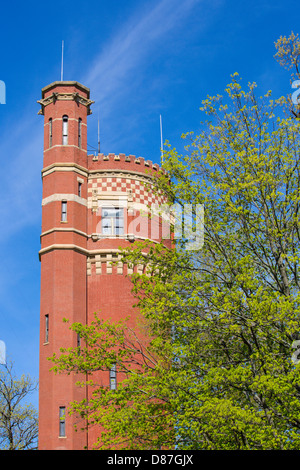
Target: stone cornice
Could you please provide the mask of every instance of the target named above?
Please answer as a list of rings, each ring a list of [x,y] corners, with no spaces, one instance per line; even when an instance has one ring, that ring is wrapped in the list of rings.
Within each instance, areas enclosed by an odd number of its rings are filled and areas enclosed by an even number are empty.
[[[42,177],[46,176],[51,173],[57,171],[68,171],[77,173],[81,175],[82,176],[88,177],[89,172],[87,168],[81,166],[75,163],[60,162],[56,162],[42,169],[41,174],[42,172]]]
[[[150,184],[153,180],[153,177],[144,173],[136,171],[131,170],[119,169],[115,168],[111,169],[104,169],[90,170],[74,163],[62,163],[58,162],[50,165],[42,169],[42,177],[43,177],[55,171],[74,171],[90,179],[109,176],[112,177],[114,176],[124,178],[128,177],[142,181],[148,181]]]
[[[41,249],[39,253],[40,260],[42,255],[51,251],[58,250],[71,250],[79,252],[88,257],[91,258],[95,257],[97,255],[113,254],[116,255],[120,253],[120,249],[109,248],[105,249],[101,248],[93,250],[90,250],[75,244],[53,244]]]
[[[41,260],[41,256],[46,253],[55,250],[70,250],[79,252],[89,257],[92,257],[96,255],[103,254],[115,254],[120,253],[120,250],[111,248],[107,249],[103,249],[89,250],[78,245],[74,244],[53,244],[41,249],[39,252],[39,257]]]
[[[84,85],[76,81],[55,81],[46,86],[42,88],[42,97],[44,97],[45,93],[52,88],[56,88],[58,86],[70,86],[82,89],[87,95],[89,99],[90,95],[90,89]]]
[[[40,115],[44,115],[44,110],[47,105],[54,103],[54,105],[56,101],[74,101],[78,104],[81,104],[87,107],[87,115],[91,114],[90,106],[95,102],[93,101],[77,92],[69,93],[58,92],[54,92],[49,96],[47,97],[37,101],[41,106],[41,108],[38,113]]]
[[[80,235],[86,237],[84,238],[88,238],[88,234],[73,227],[65,227],[63,228],[59,227],[55,227],[53,228],[48,230],[42,233],[41,232],[40,238],[41,238],[47,235],[51,234],[55,232],[72,232]]]
[[[145,174],[146,173],[131,170],[119,169],[115,168],[113,169],[103,169],[91,170],[88,172],[89,176],[89,180],[90,179],[102,177],[114,177],[114,176],[122,178],[126,178],[130,177],[132,179],[136,179],[142,181],[154,182],[153,181],[153,176]]]
[[[42,199],[42,206],[44,206],[52,202],[63,201],[67,201],[76,202],[84,206],[87,206],[87,199],[81,197],[75,194],[71,193],[72,194],[62,193],[56,193]]]

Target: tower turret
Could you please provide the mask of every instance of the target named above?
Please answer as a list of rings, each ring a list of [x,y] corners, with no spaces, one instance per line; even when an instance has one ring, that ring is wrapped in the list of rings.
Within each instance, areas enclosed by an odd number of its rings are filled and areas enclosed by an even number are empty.
[[[86,391],[75,386],[78,377],[57,375],[49,371],[51,364],[47,359],[54,353],[59,353],[59,347],[75,347],[77,339],[69,329],[64,327],[63,318],[68,318],[70,322],[86,322],[86,299],[87,295],[86,278],[87,252],[87,181],[88,177],[87,154],[87,117],[90,113],[89,89],[76,82],[55,82],[42,89],[41,113],[44,117],[44,160],[42,172],[43,188],[41,248],[40,252],[41,268],[40,350],[39,449],[70,449],[83,448],[87,442],[85,432],[74,433],[74,422],[76,418],[67,417],[66,413],[69,402],[76,399],[83,399]]]
[[[91,446],[97,439],[97,429],[75,432],[74,423],[80,429],[81,424],[76,416],[69,417],[67,410],[71,401],[88,398],[89,390],[74,385],[81,378],[76,375],[55,374],[49,371],[51,364],[46,358],[58,353],[61,347],[76,347],[79,340],[63,321],[66,317],[70,324],[76,322],[88,324],[93,320],[95,311],[105,320],[117,321],[128,316],[134,328],[138,312],[132,307],[135,302],[131,291],[132,285],[129,276],[133,270],[121,263],[119,248],[129,246],[135,240],[150,239],[157,243],[163,239],[170,246],[169,220],[165,224],[155,210],[167,201],[163,194],[157,194],[153,189],[153,178],[157,177],[159,167],[148,160],[125,154],[87,155],[87,117],[90,113],[91,102],[89,89],[76,82],[55,82],[42,89],[41,113],[44,117],[44,161],[42,173],[43,183],[41,247],[40,253],[41,269],[40,356],[39,449],[81,449]],[[118,370],[98,372],[97,382],[109,388],[118,382]],[[142,265],[135,268],[142,270]]]

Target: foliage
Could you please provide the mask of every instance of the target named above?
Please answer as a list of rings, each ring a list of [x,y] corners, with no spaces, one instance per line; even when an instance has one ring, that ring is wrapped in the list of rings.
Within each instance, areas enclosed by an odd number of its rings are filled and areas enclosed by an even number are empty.
[[[300,78],[299,64],[300,52],[300,44],[299,35],[292,32],[289,37],[284,36],[280,36],[280,38],[276,41],[275,46],[277,51],[275,55],[276,58],[280,64],[282,66],[288,69],[292,69],[295,68],[296,76],[293,73],[292,78]]]
[[[91,399],[73,403],[72,411],[87,419],[89,428],[94,425],[100,426],[103,430],[102,437],[93,445],[97,448],[140,449],[159,448],[167,441],[171,447],[174,440],[174,433],[172,429],[173,418],[168,400],[164,398],[166,385],[165,380],[160,380],[166,370],[166,364],[163,360],[166,356],[161,349],[160,355],[142,339],[137,336],[136,329],[128,328],[126,321],[115,323],[104,321],[96,315],[94,319],[89,326],[78,323],[71,324],[71,328],[81,337],[84,347],[61,349],[62,354],[57,358],[55,354],[51,359],[55,365],[53,371],[82,372],[88,373],[90,379],[86,382],[93,391]],[[112,390],[97,383],[97,371],[109,371],[113,364],[117,365],[118,379],[122,378],[116,390]],[[145,332],[139,324],[139,329],[141,336],[145,337]]]
[[[38,419],[37,412],[33,406],[29,404],[23,404],[28,395],[36,389],[37,385],[29,376],[22,375],[19,380],[13,375],[12,368],[12,363],[1,367],[0,372],[0,448],[3,450],[31,450],[37,448],[38,426]]]
[[[88,347],[79,354],[71,350],[63,351],[62,357],[52,357],[57,371],[93,371],[107,368],[114,362],[126,378],[114,392],[101,388],[95,389],[94,402],[73,404],[73,410],[91,418],[92,422],[107,428],[98,444],[102,448],[120,446],[126,448],[170,448],[176,444],[179,449],[298,449],[300,445],[300,386],[299,365],[292,361],[293,341],[299,339],[300,324],[299,293],[300,142],[299,121],[285,116],[283,110],[287,104],[285,97],[273,101],[270,91],[257,99],[255,92],[256,84],[249,84],[244,91],[238,74],[234,74],[224,96],[206,97],[201,108],[208,120],[202,123],[199,134],[187,133],[182,136],[187,143],[184,156],[170,147],[164,155],[164,168],[171,178],[171,182],[162,174],[157,186],[179,204],[203,204],[205,209],[205,241],[201,251],[187,250],[184,241],[177,243],[176,250],[168,251],[162,244],[138,243],[124,255],[124,261],[147,266],[143,274],[132,275],[133,288],[150,340],[145,343],[124,325],[108,325],[98,319],[90,328],[78,324],[71,327],[83,334]]]
[[[299,35],[292,32],[289,37],[281,36],[275,43],[275,47],[277,51],[275,57],[281,66],[289,70],[293,69],[292,70],[290,79],[292,87],[299,87],[300,72],[299,68],[300,50],[300,42]],[[300,116],[299,103],[295,105],[294,101],[290,95],[287,98],[287,100],[289,113],[298,119]],[[297,103],[299,93],[296,91],[297,99]]]

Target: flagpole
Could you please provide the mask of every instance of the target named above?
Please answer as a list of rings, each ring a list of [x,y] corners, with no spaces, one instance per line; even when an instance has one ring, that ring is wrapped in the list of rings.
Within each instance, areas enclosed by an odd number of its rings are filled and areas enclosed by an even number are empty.
[[[162,129],[162,118],[160,114],[160,127],[161,143],[161,163],[163,163],[163,144]]]
[[[98,111],[98,154],[100,154],[100,131],[99,116],[99,109]]]
[[[62,41],[62,51],[61,66],[61,81],[63,81],[63,63],[64,47],[64,41]]]

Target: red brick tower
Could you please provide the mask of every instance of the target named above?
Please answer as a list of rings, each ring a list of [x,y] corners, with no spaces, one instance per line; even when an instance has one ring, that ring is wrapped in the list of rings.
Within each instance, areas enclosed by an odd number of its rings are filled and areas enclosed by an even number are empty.
[[[79,83],[63,81],[53,83],[43,89],[40,114],[44,115],[44,150],[41,251],[40,366],[39,429],[39,449],[82,449],[95,443],[94,435],[84,431],[74,431],[74,423],[80,424],[77,417],[71,417],[66,413],[70,401],[84,399],[88,391],[74,384],[81,378],[75,375],[55,374],[49,371],[51,364],[47,359],[62,347],[76,347],[78,339],[63,322],[63,318],[68,318],[70,323],[79,322],[85,324],[94,319],[93,314],[100,311],[103,318],[115,321],[129,314],[135,315],[130,279],[126,276],[131,270],[120,262],[116,265],[111,264],[118,259],[118,246],[126,247],[136,239],[151,239],[157,242],[163,238],[170,244],[169,224],[161,224],[160,217],[140,217],[141,211],[147,212],[153,204],[161,205],[165,200],[152,192],[148,187],[158,170],[158,166],[131,155],[87,155],[87,117],[90,113],[91,102],[89,89]],[[102,372],[101,380],[104,386],[109,386],[111,374]]]

